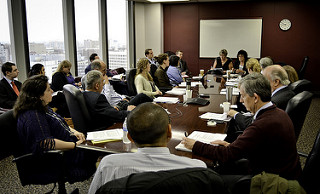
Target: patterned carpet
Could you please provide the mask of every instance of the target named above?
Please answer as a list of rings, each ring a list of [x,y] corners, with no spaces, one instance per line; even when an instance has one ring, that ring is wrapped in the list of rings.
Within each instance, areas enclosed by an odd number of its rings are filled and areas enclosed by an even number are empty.
[[[0,161],[0,193],[4,193],[8,194],[13,193],[45,193],[49,191],[53,188],[53,184],[42,186],[35,185],[27,186],[23,187],[20,183],[18,174],[15,165],[12,161],[13,157],[11,156]],[[297,144],[298,151],[308,153],[310,152],[317,133],[320,128],[320,116],[319,112],[320,108],[320,98],[318,97],[313,99],[309,110],[303,127],[299,138]],[[67,192],[70,193],[76,188],[78,188],[80,193],[87,193],[89,187],[92,180],[92,176],[89,180],[82,182],[71,184],[66,183]],[[301,158],[302,165],[304,165],[305,160]],[[58,193],[56,187],[53,193]]]

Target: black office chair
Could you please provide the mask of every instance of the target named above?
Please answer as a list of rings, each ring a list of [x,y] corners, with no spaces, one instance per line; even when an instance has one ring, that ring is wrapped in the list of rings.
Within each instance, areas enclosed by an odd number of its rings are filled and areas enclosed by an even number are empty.
[[[296,95],[291,99],[289,101],[287,105],[286,110],[287,113],[290,117],[293,123],[295,132],[296,140],[297,140],[301,131],[303,125],[312,100],[313,94],[307,91],[304,91]]]
[[[70,113],[74,126],[75,129],[80,132],[85,133],[90,129],[91,129],[90,125],[91,117],[88,111],[84,97],[82,92],[77,88],[73,85],[69,84],[67,84],[63,86],[63,92],[66,98],[67,103]]]
[[[165,171],[151,172],[145,172],[132,174],[126,177],[118,179],[108,182],[98,189],[97,193],[107,193],[111,194],[130,193],[135,193],[139,194],[150,193],[156,194],[157,193],[183,193],[187,194],[202,193],[220,193],[218,194],[228,193],[223,181],[221,177],[217,173],[210,169],[204,168],[184,168],[186,169],[169,170]]]
[[[132,69],[128,71],[127,72],[127,76],[126,74],[128,88],[129,96],[136,96],[137,94],[136,88],[134,83],[135,77],[137,70],[138,69],[133,68],[135,69]]]
[[[312,84],[309,80],[303,79],[290,84],[288,87],[296,94],[300,93],[304,91],[310,91],[312,88]]]
[[[0,127],[5,137],[2,141],[5,144],[0,147],[5,148],[7,152],[8,152],[16,158],[12,161],[16,163],[17,168],[20,180],[22,186],[33,184],[40,185],[44,185],[54,183],[54,188],[49,192],[53,192],[57,182],[59,186],[59,193],[66,193],[65,184],[65,180],[63,174],[64,171],[63,166],[63,159],[62,161],[63,152],[55,150],[46,152],[41,155],[35,155],[31,153],[23,155],[24,151],[22,144],[20,143],[17,131],[17,121],[13,115],[13,109],[0,115]],[[16,140],[14,144],[12,144],[12,140]]]
[[[302,64],[298,72],[298,75],[299,79],[303,79],[304,77],[304,76],[306,69],[309,59],[308,55],[307,57],[306,55],[303,60]]]
[[[319,181],[316,177],[319,175],[320,171],[320,130],[319,130],[312,148],[311,152],[307,155],[308,154],[299,153],[299,155],[303,157],[307,157],[307,159],[301,176],[299,180],[300,183],[307,193],[320,193]]]

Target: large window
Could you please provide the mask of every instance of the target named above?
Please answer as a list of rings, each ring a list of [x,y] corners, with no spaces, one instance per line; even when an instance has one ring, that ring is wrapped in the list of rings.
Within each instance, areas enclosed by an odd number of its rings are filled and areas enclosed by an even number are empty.
[[[12,61],[11,47],[10,40],[9,24],[8,15],[8,11],[7,0],[0,0],[0,43],[0,68],[2,64],[8,61]],[[2,73],[0,73],[0,78],[2,78]]]
[[[27,23],[30,57],[30,67],[36,63],[42,63],[45,67],[46,75],[51,79],[53,73],[56,69],[58,64],[65,59],[64,36],[63,29],[62,0],[26,0]]]
[[[107,0],[107,7],[108,29],[108,49],[109,57],[108,55],[109,63],[109,69],[115,69],[121,67],[125,68],[127,71],[128,65],[128,61],[127,26],[127,0]]]
[[[99,38],[99,31],[98,0],[74,0],[75,6],[75,17],[76,35],[77,49],[78,71],[78,75],[81,76],[85,74],[84,70],[85,70],[86,66],[90,63],[89,56],[93,53],[97,53],[100,57]]]

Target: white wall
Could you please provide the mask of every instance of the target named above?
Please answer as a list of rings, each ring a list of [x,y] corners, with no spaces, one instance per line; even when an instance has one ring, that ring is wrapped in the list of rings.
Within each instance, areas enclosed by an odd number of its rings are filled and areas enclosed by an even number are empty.
[[[145,49],[149,48],[153,49],[154,55],[156,56],[161,53],[163,53],[163,11],[162,4],[160,3],[149,4],[139,3],[136,2],[135,7],[135,25],[136,47],[136,59],[138,60],[141,58],[145,57],[144,54]]]

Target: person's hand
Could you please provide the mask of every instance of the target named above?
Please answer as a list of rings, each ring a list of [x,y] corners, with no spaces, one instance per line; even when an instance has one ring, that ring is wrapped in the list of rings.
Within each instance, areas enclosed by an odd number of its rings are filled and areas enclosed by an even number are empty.
[[[131,111],[137,106],[131,105],[130,105],[127,107],[127,111]]]
[[[75,136],[76,136],[78,140],[82,140],[82,142],[81,143],[86,140],[85,137],[86,136],[82,133],[75,130],[73,131],[75,132],[73,132]]]
[[[220,140],[216,140],[209,143],[212,144],[216,144],[221,145],[226,147],[229,146],[230,143],[229,143],[225,141]]]
[[[77,146],[83,143],[85,141],[83,140],[79,140],[76,142]]]
[[[162,92],[158,90],[156,91],[156,95],[162,95]]]
[[[184,144],[185,147],[192,150],[193,147],[196,141],[196,140],[185,137],[184,137],[181,142],[183,144]]]
[[[228,116],[233,117],[234,117],[235,114],[238,113],[238,112],[232,109],[228,112]]]
[[[183,76],[186,75],[186,72],[181,72],[182,77]]]

